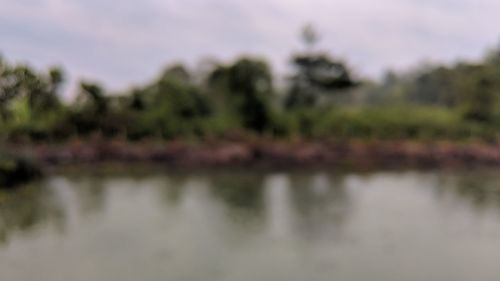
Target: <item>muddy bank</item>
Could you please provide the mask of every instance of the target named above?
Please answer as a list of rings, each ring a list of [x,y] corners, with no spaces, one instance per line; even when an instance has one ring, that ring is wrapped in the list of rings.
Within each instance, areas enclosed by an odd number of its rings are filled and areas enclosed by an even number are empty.
[[[241,141],[226,141],[197,144],[191,144],[183,142],[157,143],[130,143],[118,141],[104,141],[82,142],[81,141],[64,144],[9,145],[9,150],[18,154],[30,157],[40,163],[47,165],[112,162],[155,162],[167,165],[187,167],[196,166],[240,166],[253,165],[274,167],[287,166],[312,166],[337,165],[367,167],[385,167],[414,166],[425,167],[442,166],[485,165],[500,165],[500,146],[480,144],[425,143],[405,142],[310,142],[258,141],[247,142]]]

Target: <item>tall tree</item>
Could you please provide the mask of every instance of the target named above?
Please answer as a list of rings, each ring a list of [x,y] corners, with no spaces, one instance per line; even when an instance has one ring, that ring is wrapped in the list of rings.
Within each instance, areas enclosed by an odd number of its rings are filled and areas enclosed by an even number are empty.
[[[352,77],[351,72],[345,63],[340,60],[334,59],[327,54],[315,51],[312,47],[317,43],[319,36],[312,26],[308,25],[302,30],[302,38],[307,49],[304,53],[293,56],[292,61],[295,73],[291,78],[290,87],[285,103],[286,108],[308,107],[317,105],[322,95],[336,92],[340,90],[353,87],[356,83]]]
[[[109,101],[105,94],[104,89],[99,85],[95,83],[84,81],[80,83],[80,93],[77,98],[78,102],[82,104],[82,107],[91,112],[98,115],[107,113],[109,108]]]
[[[233,114],[239,117],[244,127],[255,131],[262,132],[270,125],[270,102],[273,92],[271,71],[267,63],[262,60],[248,57],[239,59],[231,65],[227,66],[220,66],[215,69],[209,77],[209,84],[217,98],[222,100],[222,104]]]

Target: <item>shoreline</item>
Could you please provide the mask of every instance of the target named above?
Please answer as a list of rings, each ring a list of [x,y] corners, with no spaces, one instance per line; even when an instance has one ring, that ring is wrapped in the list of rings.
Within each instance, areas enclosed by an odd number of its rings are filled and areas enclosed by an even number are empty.
[[[4,155],[0,155],[0,190],[11,189],[16,186],[30,181],[42,177],[42,168],[28,160],[20,158],[10,157]]]
[[[169,166],[186,168],[195,167],[239,167],[254,166],[267,168],[282,167],[326,167],[331,166],[372,168],[373,167],[413,167],[426,168],[480,165],[491,166],[500,166],[500,146],[478,143],[459,144],[453,143],[427,143],[411,141],[374,141],[370,142],[354,141],[344,142],[306,141],[296,142],[259,140],[255,141],[223,141],[200,143],[196,144],[177,141],[158,143],[133,143],[115,140],[79,141],[62,144],[6,144],[8,151],[30,158],[44,166],[59,166],[69,164],[94,164],[112,162],[125,163],[152,163]]]

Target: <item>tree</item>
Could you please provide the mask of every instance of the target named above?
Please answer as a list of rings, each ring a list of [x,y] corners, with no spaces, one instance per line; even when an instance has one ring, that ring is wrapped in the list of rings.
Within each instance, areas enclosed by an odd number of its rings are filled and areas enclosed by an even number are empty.
[[[304,42],[309,48],[305,53],[295,55],[292,59],[295,73],[291,78],[291,83],[287,97],[285,100],[285,108],[309,107],[317,105],[321,96],[341,90],[350,88],[356,85],[349,69],[342,61],[331,58],[328,54],[318,53],[312,50],[312,46],[317,42],[318,36],[311,26],[306,26],[303,31],[302,35]]]
[[[65,75],[63,70],[61,68],[57,67],[53,67],[49,69],[49,76],[50,90],[53,94],[57,94],[57,93],[60,89],[61,86],[65,79]]]
[[[208,117],[211,113],[212,108],[211,103],[208,99],[192,81],[190,72],[182,65],[178,64],[167,68],[159,77],[141,88],[133,89],[129,96],[128,108],[133,110],[134,116],[134,120],[130,125],[131,129],[129,133],[135,138],[150,135],[159,135],[164,138],[171,138],[183,135],[201,134],[201,122]]]
[[[456,76],[457,82],[457,97],[459,104],[463,111],[464,118],[468,120],[487,123],[493,121],[495,113],[495,105],[500,96],[500,86],[497,77],[497,73],[492,69],[483,65],[462,65],[457,69],[461,72]]]
[[[451,107],[456,103],[455,87],[456,71],[441,66],[439,67],[432,67],[424,70],[417,74],[415,79],[412,82],[411,88],[408,92],[408,99],[412,102],[430,105],[439,105]]]
[[[27,65],[10,65],[6,62],[0,60],[0,115],[4,120],[8,119],[14,114],[12,111],[12,102],[26,102],[29,110],[29,114],[38,119],[42,118],[49,112],[60,109],[61,105],[58,94],[59,88],[64,79],[64,75],[63,71],[57,68],[53,68],[47,73],[38,73]]]
[[[320,37],[318,33],[312,24],[308,24],[303,27],[301,36],[304,43],[310,49],[312,49],[317,42],[319,41]]]
[[[108,113],[109,103],[108,99],[105,95],[103,88],[99,85],[95,83],[83,81],[80,84],[80,93],[77,98],[78,102],[82,103],[83,108],[89,111],[90,114],[95,114],[99,115]]]
[[[219,66],[210,74],[208,83],[211,88],[211,92],[219,99],[229,112],[239,117],[244,127],[259,132],[263,132],[270,124],[270,101],[273,92],[272,83],[272,77],[270,69],[266,62],[259,59],[251,58],[239,58],[233,65],[225,66]]]

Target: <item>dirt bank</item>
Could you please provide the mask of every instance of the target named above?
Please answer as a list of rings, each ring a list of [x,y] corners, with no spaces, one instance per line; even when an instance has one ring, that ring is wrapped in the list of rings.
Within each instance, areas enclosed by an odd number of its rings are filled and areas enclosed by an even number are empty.
[[[130,143],[119,141],[98,141],[86,142],[78,141],[64,144],[36,144],[26,145],[12,144],[8,146],[9,151],[30,157],[43,164],[53,165],[87,163],[112,162],[156,162],[168,165],[179,166],[231,166],[235,165],[286,166],[342,165],[367,167],[380,166],[419,166],[428,167],[433,166],[480,165],[500,165],[500,146],[483,144],[422,143],[398,141],[360,142],[323,142],[317,141],[297,142],[273,141],[223,141],[198,144],[191,144],[184,142],[154,143]]]

